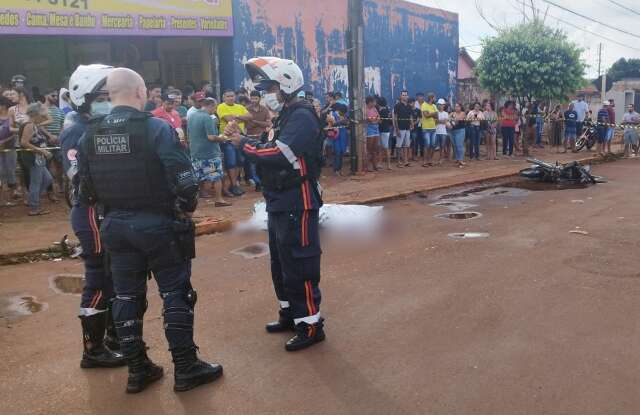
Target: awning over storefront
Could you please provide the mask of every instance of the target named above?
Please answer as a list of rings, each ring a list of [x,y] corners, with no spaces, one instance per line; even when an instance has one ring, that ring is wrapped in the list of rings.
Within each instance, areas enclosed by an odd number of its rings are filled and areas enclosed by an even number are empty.
[[[37,35],[67,35],[116,36],[120,35],[159,36],[206,36],[217,37],[233,35],[232,5],[230,0],[2,0],[0,6],[0,34]]]

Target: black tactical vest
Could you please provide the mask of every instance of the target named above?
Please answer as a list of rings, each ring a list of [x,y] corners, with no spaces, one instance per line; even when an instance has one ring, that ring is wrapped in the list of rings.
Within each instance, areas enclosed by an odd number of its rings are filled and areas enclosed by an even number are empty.
[[[113,113],[109,115],[92,119],[83,143],[88,159],[88,167],[94,193],[98,203],[104,205],[107,210],[122,210],[172,212],[175,199],[169,189],[162,164],[154,150],[152,140],[148,135],[147,127],[150,114],[132,110]]]
[[[318,124],[319,129],[319,133],[313,144],[304,150],[303,154],[298,156],[304,160],[307,169],[306,174],[302,175],[300,170],[294,169],[292,165],[285,168],[276,168],[269,166],[259,166],[258,173],[265,189],[271,191],[285,191],[300,186],[304,181],[317,182],[321,173],[324,136],[320,121],[312,105],[306,102],[302,101],[293,106],[276,121],[275,129],[274,140],[278,139],[280,129],[285,125],[291,115],[296,111],[308,111],[312,113]]]

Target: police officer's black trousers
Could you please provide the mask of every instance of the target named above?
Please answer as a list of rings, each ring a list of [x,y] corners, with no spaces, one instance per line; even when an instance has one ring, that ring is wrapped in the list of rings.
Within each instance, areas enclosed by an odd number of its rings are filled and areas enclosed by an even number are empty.
[[[80,317],[87,317],[101,313],[106,312],[114,294],[112,279],[105,258],[99,231],[98,218],[94,207],[78,205],[71,209],[71,222],[72,228],[82,247],[81,257],[84,263],[85,273],[85,283],[81,297],[80,312]]]
[[[191,271],[191,261],[184,259],[176,242],[176,236],[172,228],[173,219],[166,215],[152,213],[115,211],[108,214],[102,224],[101,229],[103,240],[111,257],[111,266],[116,296],[113,307],[114,318],[122,352],[126,358],[134,357],[144,351],[143,332],[143,317],[146,310],[146,292],[148,271],[152,272],[157,283],[164,305],[163,312],[165,327],[165,334],[171,351],[179,351],[194,348],[193,335],[193,324],[194,318],[190,279]]]
[[[320,311],[321,293],[319,288],[321,251],[319,237],[319,210],[307,210],[306,211],[272,212],[268,213],[268,225],[272,275],[275,291],[281,307],[292,318],[296,324],[303,322],[310,324],[316,323],[320,317]]]

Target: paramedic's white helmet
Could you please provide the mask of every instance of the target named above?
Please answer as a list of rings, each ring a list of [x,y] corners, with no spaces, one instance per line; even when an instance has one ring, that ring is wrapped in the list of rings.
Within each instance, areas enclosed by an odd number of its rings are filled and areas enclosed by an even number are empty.
[[[270,84],[277,83],[284,94],[291,96],[300,91],[304,86],[304,76],[299,66],[291,60],[274,57],[257,57],[250,60],[244,65],[252,81],[254,82],[256,90],[265,90]]]
[[[76,107],[80,107],[85,104],[86,97],[87,95],[107,92],[103,90],[106,83],[107,77],[114,68],[110,66],[99,64],[92,64],[90,65],[80,65],[72,74],[69,81],[69,86],[70,98],[72,102]]]

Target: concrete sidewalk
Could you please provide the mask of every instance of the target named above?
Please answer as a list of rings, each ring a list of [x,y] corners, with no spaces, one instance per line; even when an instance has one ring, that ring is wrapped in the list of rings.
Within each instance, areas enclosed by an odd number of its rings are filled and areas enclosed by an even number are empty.
[[[445,162],[439,167],[421,168],[421,162],[415,162],[412,167],[371,173],[361,176],[335,177],[329,170],[325,170],[321,182],[324,189],[324,200],[328,203],[355,204],[369,204],[417,193],[507,177],[514,175],[528,164],[523,156],[492,161],[479,161],[469,162],[465,168],[459,168],[452,162]],[[67,234],[73,239],[73,234],[68,221],[69,210],[63,202],[50,204],[45,207],[53,212],[48,216],[32,217],[27,216],[28,208],[24,206],[9,208],[0,208],[0,257],[14,256],[47,249]],[[247,195],[232,200],[234,206],[226,208],[215,208],[210,200],[202,200],[195,215],[197,219],[212,218],[234,222],[246,219],[250,216],[255,202],[262,199],[260,194],[248,189]],[[597,159],[593,153],[586,152],[558,154],[543,150],[535,149],[530,156],[549,161],[591,160]]]

